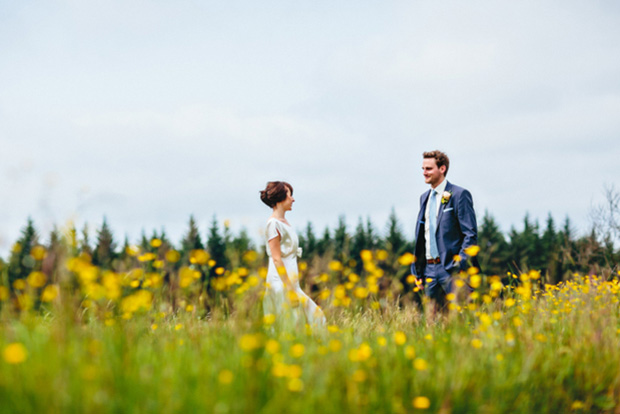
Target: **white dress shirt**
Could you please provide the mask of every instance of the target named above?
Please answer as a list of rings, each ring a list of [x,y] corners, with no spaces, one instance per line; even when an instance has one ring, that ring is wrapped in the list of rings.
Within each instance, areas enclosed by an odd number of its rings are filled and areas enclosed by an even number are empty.
[[[429,219],[430,199],[433,195],[433,190],[432,188],[426,205],[425,214],[425,235],[426,257],[428,259],[434,259],[430,254],[430,229],[429,231],[430,224]],[[444,177],[444,180],[434,189],[437,193],[436,198],[436,211],[434,211],[435,217],[439,216],[438,215],[439,209],[441,205],[441,199],[446,187],[447,181]],[[436,226],[438,226],[439,222],[436,222]]]

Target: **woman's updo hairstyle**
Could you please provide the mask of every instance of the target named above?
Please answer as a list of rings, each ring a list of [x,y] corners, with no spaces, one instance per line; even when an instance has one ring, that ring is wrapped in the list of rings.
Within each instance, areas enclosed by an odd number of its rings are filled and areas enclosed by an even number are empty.
[[[274,208],[278,202],[284,201],[287,197],[287,187],[290,191],[291,195],[293,194],[293,187],[286,182],[280,181],[273,181],[267,183],[266,188],[260,192],[260,196],[261,200],[269,207]]]

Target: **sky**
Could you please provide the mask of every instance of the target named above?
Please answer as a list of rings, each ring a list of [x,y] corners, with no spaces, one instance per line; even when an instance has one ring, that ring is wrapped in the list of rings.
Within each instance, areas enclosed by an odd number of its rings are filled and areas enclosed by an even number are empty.
[[[30,215],[45,240],[53,226],[88,224],[93,235],[105,216],[117,237],[137,241],[143,231],[163,230],[177,243],[186,231],[190,214],[194,215],[204,235],[212,219],[229,220],[233,232],[245,227],[257,241],[270,212],[257,195],[269,180],[284,180],[293,184],[296,201],[287,218],[300,230],[311,220],[319,233],[344,215],[352,231],[360,217],[370,217],[381,232],[393,208],[406,235],[412,239],[421,193],[427,190],[421,171],[423,151],[443,149],[452,159],[447,180],[471,190],[479,222],[487,210],[505,231],[521,227],[526,213],[543,224],[549,213],[559,223],[569,216],[576,232],[588,232],[592,207],[603,201],[604,186],[620,184],[620,4],[616,0],[560,1],[338,1],[206,1],[114,0],[18,1],[0,0],[0,255],[5,256]]]

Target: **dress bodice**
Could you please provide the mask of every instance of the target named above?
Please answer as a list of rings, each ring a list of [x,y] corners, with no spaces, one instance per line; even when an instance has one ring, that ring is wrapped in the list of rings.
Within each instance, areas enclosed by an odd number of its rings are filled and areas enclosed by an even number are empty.
[[[288,257],[301,257],[301,248],[299,248],[299,244],[298,237],[294,229],[289,225],[275,218],[270,218],[267,223],[267,226],[265,231],[266,247],[267,256],[271,257],[271,252],[268,241],[280,235],[281,236],[280,245],[281,253],[283,258]]]

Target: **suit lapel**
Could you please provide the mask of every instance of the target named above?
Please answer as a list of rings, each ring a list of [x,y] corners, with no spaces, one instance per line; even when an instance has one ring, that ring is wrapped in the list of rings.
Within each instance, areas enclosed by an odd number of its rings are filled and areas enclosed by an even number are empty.
[[[428,201],[428,195],[431,191],[428,191],[422,195],[422,201],[418,218],[416,225],[416,238],[420,238],[419,237],[420,226],[422,225],[426,226],[425,219],[425,214],[426,208]]]
[[[441,199],[443,198],[443,194],[438,194],[438,198],[437,202],[439,203],[439,212],[437,217],[437,221],[436,232],[436,234],[441,224],[441,220],[443,213],[443,211],[447,204],[448,203],[444,204],[441,203]],[[449,182],[446,182],[446,186],[444,191],[448,192],[451,190],[452,186]]]

